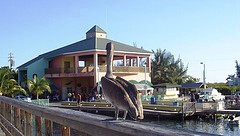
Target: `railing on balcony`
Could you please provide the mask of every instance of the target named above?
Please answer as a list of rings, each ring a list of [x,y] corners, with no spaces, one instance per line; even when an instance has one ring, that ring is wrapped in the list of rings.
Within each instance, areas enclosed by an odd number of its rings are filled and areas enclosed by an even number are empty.
[[[144,73],[145,72],[145,68],[143,67],[137,67],[123,66],[113,66],[113,72],[121,72],[125,73],[123,72],[128,73],[134,72],[137,73],[135,72]],[[100,66],[99,68],[100,72],[106,72],[106,66]],[[149,72],[149,67],[146,67],[146,72]]]
[[[143,73],[145,72],[145,68],[143,67],[138,67],[122,66],[114,66],[113,68],[113,72],[120,73],[120,72],[123,73]],[[75,68],[47,68],[49,69],[45,69],[45,74],[66,74],[75,73]],[[94,67],[92,66],[88,66],[90,67],[78,67],[77,72],[80,73],[94,72]],[[106,66],[100,66],[99,68],[99,72],[106,72]],[[146,68],[146,72],[149,72],[149,68],[147,66]]]
[[[47,68],[49,69],[45,69],[45,74],[54,74],[67,73],[74,73],[75,71],[75,69],[73,68]]]
[[[87,72],[94,72],[94,67],[92,66],[88,66],[90,67],[78,67],[78,73],[84,72],[82,73]]]

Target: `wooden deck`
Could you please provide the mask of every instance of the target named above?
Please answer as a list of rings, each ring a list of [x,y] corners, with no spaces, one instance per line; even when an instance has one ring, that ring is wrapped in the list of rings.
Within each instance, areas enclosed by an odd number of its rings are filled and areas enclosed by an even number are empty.
[[[207,103],[203,103],[185,102],[179,102],[178,106],[173,106],[173,103],[168,101],[158,101],[157,104],[151,104],[148,102],[143,102],[144,114],[145,115],[167,116],[176,117],[181,117],[185,118],[185,117],[194,115],[215,114],[233,114],[240,115],[240,110],[225,110],[219,107],[220,104],[216,102],[217,103],[210,103],[212,102]],[[113,108],[111,104],[104,102],[81,102],[78,106],[77,103],[73,101],[66,101],[56,104],[50,104],[50,106],[54,106],[58,107],[63,108],[75,109],[83,111],[97,111],[95,112],[102,111],[115,111],[114,106]]]
[[[104,102],[81,102],[78,106],[76,102],[68,101],[63,101],[65,102],[57,103],[51,103],[49,106],[62,108],[78,110],[80,111],[97,112],[101,111],[104,112],[114,112],[115,110],[115,109],[111,104]],[[178,117],[186,116],[191,114],[184,114],[186,113],[190,113],[186,109],[183,116],[182,108],[184,107],[180,106],[176,106],[164,104],[152,104],[144,103],[143,106],[144,116],[155,116],[159,117],[161,116]],[[191,113],[192,113],[192,109],[190,112]]]

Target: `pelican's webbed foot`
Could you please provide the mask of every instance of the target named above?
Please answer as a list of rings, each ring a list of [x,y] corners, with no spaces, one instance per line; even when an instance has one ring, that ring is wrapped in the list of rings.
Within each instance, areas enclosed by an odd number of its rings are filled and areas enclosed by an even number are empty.
[[[124,111],[123,120],[125,120],[128,112],[127,110]]]
[[[119,110],[116,106],[115,111],[115,119],[118,120]]]

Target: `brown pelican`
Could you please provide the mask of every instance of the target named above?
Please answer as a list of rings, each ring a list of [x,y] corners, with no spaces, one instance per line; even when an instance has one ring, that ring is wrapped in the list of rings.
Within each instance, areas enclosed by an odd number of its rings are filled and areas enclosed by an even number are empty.
[[[139,119],[143,119],[143,110],[140,95],[134,85],[125,80],[120,77],[118,77],[115,79],[113,78],[112,69],[113,57],[114,47],[112,43],[108,43],[106,46],[107,56],[107,68],[106,75],[103,77],[101,79],[102,86],[103,90],[102,90],[105,97],[107,101],[114,105],[115,109],[115,119],[117,120],[118,118],[119,110],[123,110],[124,112],[123,118],[124,120],[129,112],[130,117],[135,120],[138,118]]]

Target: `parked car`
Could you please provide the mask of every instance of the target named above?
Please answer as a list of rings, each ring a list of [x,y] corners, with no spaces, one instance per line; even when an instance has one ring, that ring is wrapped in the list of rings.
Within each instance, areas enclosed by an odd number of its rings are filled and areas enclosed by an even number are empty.
[[[28,97],[23,95],[18,95],[14,97],[16,98],[15,99],[21,100],[29,102],[31,101],[31,98]]]

